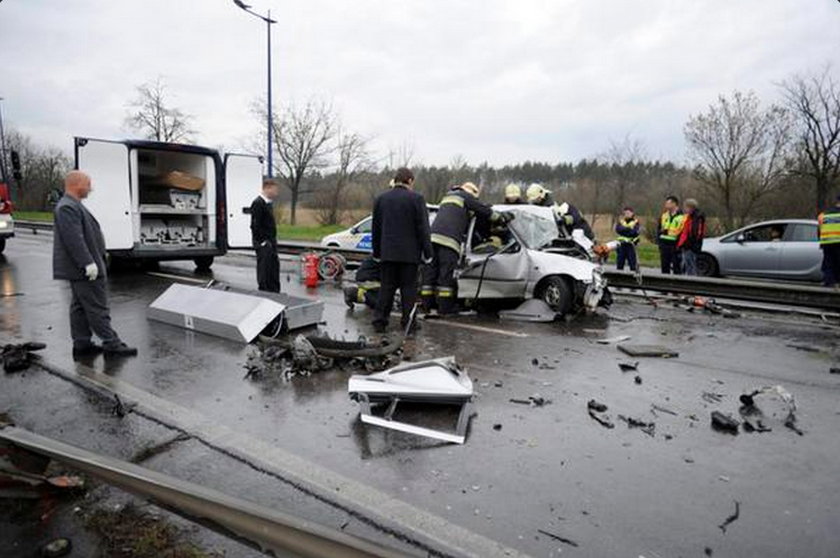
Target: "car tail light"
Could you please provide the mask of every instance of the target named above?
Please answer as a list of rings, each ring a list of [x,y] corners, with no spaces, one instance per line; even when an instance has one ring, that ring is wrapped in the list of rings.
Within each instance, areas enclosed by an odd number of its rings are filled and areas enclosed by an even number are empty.
[[[0,183],[0,214],[11,214],[13,209],[9,194],[8,193],[8,187],[6,184]]]

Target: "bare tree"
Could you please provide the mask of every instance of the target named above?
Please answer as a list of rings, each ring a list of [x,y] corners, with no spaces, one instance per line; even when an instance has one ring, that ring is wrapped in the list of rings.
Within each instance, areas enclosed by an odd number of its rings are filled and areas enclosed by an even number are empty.
[[[48,209],[51,191],[61,191],[64,176],[71,167],[70,159],[64,152],[54,146],[40,146],[34,143],[29,137],[13,129],[7,132],[6,138],[9,151],[17,151],[20,160],[21,172],[20,180],[15,181],[17,188],[16,205],[22,210],[32,210],[39,211]]]
[[[628,202],[628,196],[631,191],[639,187],[647,158],[645,145],[643,141],[628,134],[620,141],[611,140],[605,159],[611,166],[617,208],[623,208]]]
[[[127,126],[143,134],[144,138],[164,142],[188,142],[195,133],[191,127],[192,117],[178,108],[168,106],[166,96],[166,85],[163,79],[159,77],[155,81],[147,82],[136,87],[137,97],[129,103],[129,112],[125,121]]]
[[[279,172],[291,193],[290,222],[296,225],[296,211],[301,195],[311,191],[304,188],[304,181],[308,174],[321,170],[328,166],[328,156],[333,150],[331,143],[337,131],[337,118],[330,104],[316,100],[309,100],[301,107],[291,105],[280,113],[274,112],[274,147],[279,165]],[[252,110],[261,120],[265,118],[264,103],[255,103]]]
[[[319,221],[323,224],[339,224],[342,219],[342,210],[346,208],[346,195],[348,187],[363,173],[371,170],[372,166],[370,155],[368,149],[368,140],[357,133],[349,133],[339,130],[336,135],[337,139],[335,149],[337,156],[337,162],[335,170],[328,185],[319,190],[316,202],[319,209]]]
[[[805,159],[800,171],[803,175],[811,177],[815,182],[815,199],[817,208],[827,207],[831,190],[836,187],[840,181],[840,85],[830,74],[830,67],[826,67],[820,75],[795,75],[781,84],[787,107],[791,110],[796,119],[796,136]]]
[[[410,167],[413,163],[415,151],[415,146],[413,140],[404,140],[398,146],[393,146],[389,149],[388,160],[388,167],[392,169],[400,167]]]
[[[721,95],[716,104],[711,105],[706,113],[691,116],[684,129],[690,157],[695,164],[695,175],[711,196],[718,197],[724,213],[723,220],[726,227],[730,228],[747,218],[760,200],[779,187],[790,162],[789,157],[791,122],[787,110],[775,105],[762,110],[757,96],[752,92],[745,94],[737,91],[729,98]]]

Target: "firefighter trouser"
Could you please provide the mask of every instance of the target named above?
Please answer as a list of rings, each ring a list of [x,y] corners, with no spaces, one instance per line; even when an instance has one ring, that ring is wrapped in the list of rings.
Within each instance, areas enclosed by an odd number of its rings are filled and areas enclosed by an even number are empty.
[[[621,242],[617,249],[617,270],[623,270],[625,263],[627,263],[631,271],[637,271],[637,258],[635,245],[628,242]]]
[[[840,280],[840,243],[821,245],[823,253],[823,261],[822,265],[823,281],[823,286],[833,287],[837,285]]]
[[[355,286],[355,291],[354,302],[364,304],[370,308],[375,309],[377,303],[380,285],[377,283],[373,285],[363,283]]]
[[[457,313],[457,282],[454,276],[459,260],[459,254],[450,248],[433,243],[433,262],[424,268],[421,296],[425,307],[427,311],[436,305],[440,314]]]

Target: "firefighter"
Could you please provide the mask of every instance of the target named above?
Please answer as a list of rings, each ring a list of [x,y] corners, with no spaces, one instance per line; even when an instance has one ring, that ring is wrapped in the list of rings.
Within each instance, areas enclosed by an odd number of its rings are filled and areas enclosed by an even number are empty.
[[[676,196],[670,195],[665,198],[664,210],[659,219],[657,236],[660,252],[661,270],[662,274],[681,274],[680,254],[676,246],[684,225],[685,217],[680,208],[679,200]]]
[[[433,247],[433,263],[424,267],[421,295],[427,312],[431,310],[437,301],[437,309],[440,314],[451,314],[457,312],[457,283],[454,275],[460,259],[462,247],[472,216],[494,223],[507,223],[513,218],[513,214],[495,212],[490,206],[478,200],[480,190],[475,184],[468,182],[460,186],[453,186],[440,202],[438,211],[431,229],[431,240]]]
[[[517,184],[511,183],[506,186],[505,191],[504,203],[508,205],[521,205],[527,203],[522,199],[522,195],[521,188]]]
[[[571,236],[574,230],[578,229],[582,230],[585,236],[594,242],[595,239],[594,234],[589,224],[578,209],[573,205],[567,202],[558,205],[553,199],[550,192],[541,185],[534,183],[529,186],[525,194],[529,204],[553,208],[559,229]]]
[[[818,235],[820,247],[823,252],[823,262],[822,266],[823,276],[823,285],[829,287],[837,287],[840,282],[840,194],[838,194],[834,207],[823,212],[818,217]]]
[[[631,271],[637,271],[637,259],[636,248],[640,239],[640,225],[639,221],[631,207],[624,207],[623,214],[615,226],[615,231],[617,235],[616,239],[619,244],[617,251],[617,270],[623,270],[626,261]]]
[[[362,261],[359,268],[356,272],[355,279],[356,285],[345,287],[344,292],[344,300],[348,307],[353,310],[355,303],[363,304],[374,310],[377,303],[381,281],[380,265],[374,258],[370,257]]]

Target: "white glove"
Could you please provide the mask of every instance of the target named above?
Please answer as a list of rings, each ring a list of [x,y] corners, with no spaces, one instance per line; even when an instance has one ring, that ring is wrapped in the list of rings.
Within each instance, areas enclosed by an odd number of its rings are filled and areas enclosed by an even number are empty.
[[[95,281],[99,274],[97,265],[94,263],[90,263],[85,268],[85,274],[89,281]]]

